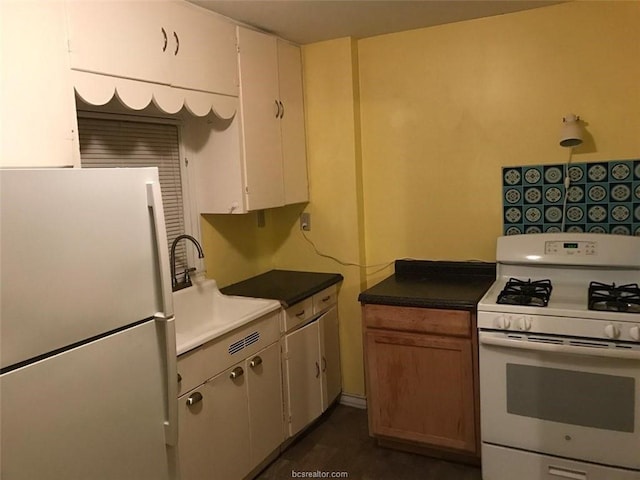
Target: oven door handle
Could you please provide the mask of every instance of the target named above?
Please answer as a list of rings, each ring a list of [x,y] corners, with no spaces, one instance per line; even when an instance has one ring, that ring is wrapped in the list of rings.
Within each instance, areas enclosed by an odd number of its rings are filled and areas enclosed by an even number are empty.
[[[585,356],[606,357],[610,358],[636,360],[640,360],[640,351],[636,350],[612,348],[590,347],[533,342],[496,337],[486,334],[480,333],[479,338],[480,343],[484,345],[512,348],[523,350],[546,352],[569,354]]]

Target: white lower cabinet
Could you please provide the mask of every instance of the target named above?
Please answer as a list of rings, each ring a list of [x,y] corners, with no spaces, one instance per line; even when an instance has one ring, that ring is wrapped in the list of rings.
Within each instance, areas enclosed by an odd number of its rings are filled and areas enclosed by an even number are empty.
[[[280,366],[280,345],[276,342],[241,362],[232,366],[179,398],[179,448],[181,480],[201,480],[206,478],[231,480],[244,478],[249,472],[280,446],[284,439]]]
[[[288,435],[293,436],[322,413],[322,398],[320,356],[320,330],[318,321],[314,321],[285,336],[285,365],[288,407]]]
[[[285,423],[288,436],[295,435],[317,418],[334,402],[341,392],[340,348],[336,299],[336,287],[331,287],[313,296],[311,303],[305,300],[289,308],[285,313],[285,335],[283,345],[283,366],[285,390]],[[304,319],[298,323],[286,321],[291,318]],[[308,313],[308,305],[312,305],[311,313]]]
[[[279,334],[280,312],[275,312],[252,324],[178,357],[178,367],[180,388],[190,389],[178,398],[179,426],[178,445],[180,480],[222,479],[227,480],[241,480],[280,446],[284,439],[283,409]]]

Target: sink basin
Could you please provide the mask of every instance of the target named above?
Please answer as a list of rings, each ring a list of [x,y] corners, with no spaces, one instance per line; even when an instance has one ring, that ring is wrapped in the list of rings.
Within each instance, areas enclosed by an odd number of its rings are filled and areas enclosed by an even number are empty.
[[[246,324],[268,313],[279,309],[281,305],[278,301],[263,299],[224,295],[219,291],[216,281],[211,279],[196,280],[192,286],[173,293],[177,350],[178,355],[196,347]]]

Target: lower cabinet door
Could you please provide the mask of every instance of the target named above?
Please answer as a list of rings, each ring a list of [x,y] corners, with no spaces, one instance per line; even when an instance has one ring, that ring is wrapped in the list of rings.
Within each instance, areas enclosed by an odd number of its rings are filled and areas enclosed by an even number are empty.
[[[366,334],[367,384],[372,434],[475,453],[475,438],[472,349],[470,339],[380,330],[368,330]]]
[[[321,330],[321,343],[322,349],[321,362],[323,382],[322,381],[323,399],[323,410],[326,410],[331,403],[336,399],[341,392],[342,387],[341,380],[340,353],[340,346],[338,316],[337,306],[334,306],[319,318]]]
[[[248,415],[248,401],[246,385],[247,379],[246,365],[243,361],[209,380],[205,384],[207,393],[211,398],[213,423],[210,434],[209,439],[213,464],[213,474],[212,479],[240,480],[248,474],[251,468],[249,449],[250,441]]]
[[[205,385],[201,385],[178,398],[178,415],[179,437],[178,447],[179,451],[179,467],[181,480],[198,480],[206,478],[213,478],[213,467],[211,446],[209,439],[212,428],[214,405]]]
[[[255,467],[277,448],[284,441],[284,430],[282,398],[282,386],[280,370],[280,346],[277,342],[247,359],[247,377],[249,397],[249,418],[251,434],[251,468]]]
[[[322,405],[320,343],[319,321],[314,321],[303,327],[285,336],[285,352],[286,388],[288,411],[289,435],[293,436],[322,413]]]

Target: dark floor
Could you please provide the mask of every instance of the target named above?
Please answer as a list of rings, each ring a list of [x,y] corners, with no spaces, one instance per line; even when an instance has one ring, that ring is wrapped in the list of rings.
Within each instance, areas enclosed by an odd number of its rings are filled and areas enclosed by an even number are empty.
[[[368,433],[367,418],[366,411],[341,405],[337,405],[327,412],[319,422],[313,426],[298,439],[273,463],[256,478],[260,480],[281,480],[293,478],[345,478],[356,480],[479,480],[481,476],[479,468],[378,447]],[[337,472],[346,472],[339,476]]]

